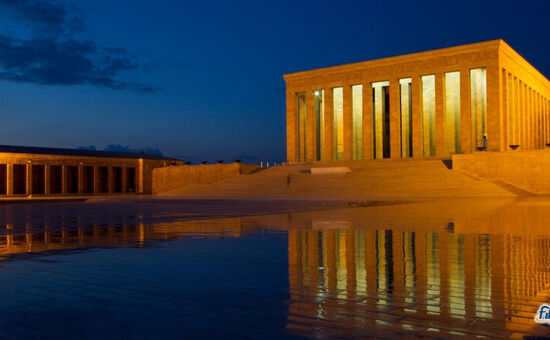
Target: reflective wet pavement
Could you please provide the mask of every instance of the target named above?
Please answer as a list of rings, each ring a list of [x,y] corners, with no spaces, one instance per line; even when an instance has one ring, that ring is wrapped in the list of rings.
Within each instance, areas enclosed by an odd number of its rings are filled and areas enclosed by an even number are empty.
[[[550,209],[550,200],[544,199],[504,200],[449,200],[339,209],[300,211],[278,203],[260,209],[252,204],[208,203],[209,207],[173,201],[171,206],[125,202],[116,209],[112,203],[21,206],[0,206],[5,221],[0,238],[0,338],[251,338],[475,338],[516,338],[549,336],[550,328],[536,324],[533,319],[540,303],[550,303],[550,229],[546,220]],[[264,214],[252,217],[254,209]]]

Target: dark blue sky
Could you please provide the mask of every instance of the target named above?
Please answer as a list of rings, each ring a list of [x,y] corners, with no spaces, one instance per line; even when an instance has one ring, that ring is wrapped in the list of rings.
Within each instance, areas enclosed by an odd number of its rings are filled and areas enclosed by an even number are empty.
[[[550,77],[550,23],[550,1],[237,1],[130,1],[104,0],[90,1],[0,0],[0,144],[70,147],[93,145],[100,150],[112,143],[135,149],[144,147],[159,148],[165,155],[190,158],[195,161],[240,158],[249,162],[264,160],[279,161],[285,158],[285,118],[283,74],[292,72],[499,38],[506,41],[544,74]]]

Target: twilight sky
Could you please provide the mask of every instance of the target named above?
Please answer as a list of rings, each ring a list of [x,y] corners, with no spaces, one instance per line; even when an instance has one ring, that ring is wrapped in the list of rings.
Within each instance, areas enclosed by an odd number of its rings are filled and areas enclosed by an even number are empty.
[[[111,144],[137,149],[157,148],[165,155],[195,161],[239,158],[252,164],[260,160],[279,161],[285,159],[285,114],[283,74],[293,72],[500,38],[506,41],[545,75],[550,78],[550,25],[547,20],[550,10],[550,1],[478,1],[323,1],[276,1],[98,0],[92,1],[0,0],[0,144],[64,147],[93,146],[100,150]]]

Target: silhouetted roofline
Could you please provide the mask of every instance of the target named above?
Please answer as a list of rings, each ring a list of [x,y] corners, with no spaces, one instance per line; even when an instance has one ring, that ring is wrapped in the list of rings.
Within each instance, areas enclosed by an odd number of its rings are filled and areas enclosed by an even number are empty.
[[[56,155],[68,156],[87,157],[121,158],[137,159],[144,158],[142,159],[161,160],[178,160],[173,158],[147,153],[102,151],[89,150],[42,147],[22,146],[0,145],[0,153],[14,153],[33,154]]]

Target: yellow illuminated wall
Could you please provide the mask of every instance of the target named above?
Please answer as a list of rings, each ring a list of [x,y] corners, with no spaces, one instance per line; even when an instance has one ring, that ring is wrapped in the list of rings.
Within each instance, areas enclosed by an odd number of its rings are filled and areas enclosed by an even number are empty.
[[[436,139],[435,132],[435,111],[436,107],[435,98],[435,76],[433,75],[421,76],[422,88],[422,131],[423,135],[422,142],[424,156],[435,156],[436,152],[435,139]]]
[[[352,139],[353,143],[353,159],[363,159],[363,98],[362,94],[363,90],[363,85],[356,85],[352,87],[352,96],[353,128],[352,126],[353,135]]]
[[[472,132],[472,145],[477,148],[484,147],[484,140],[483,142],[484,135],[487,139],[491,137],[487,135],[487,126],[486,122],[487,118],[487,108],[486,70],[482,68],[470,70],[470,92],[471,103],[470,107]]]
[[[334,148],[334,159],[339,160],[343,159],[344,149],[344,141],[343,102],[343,87],[333,88],[333,114],[334,118],[333,122]]]
[[[445,74],[445,147],[446,155],[450,155],[460,153],[460,72],[449,72]]]

